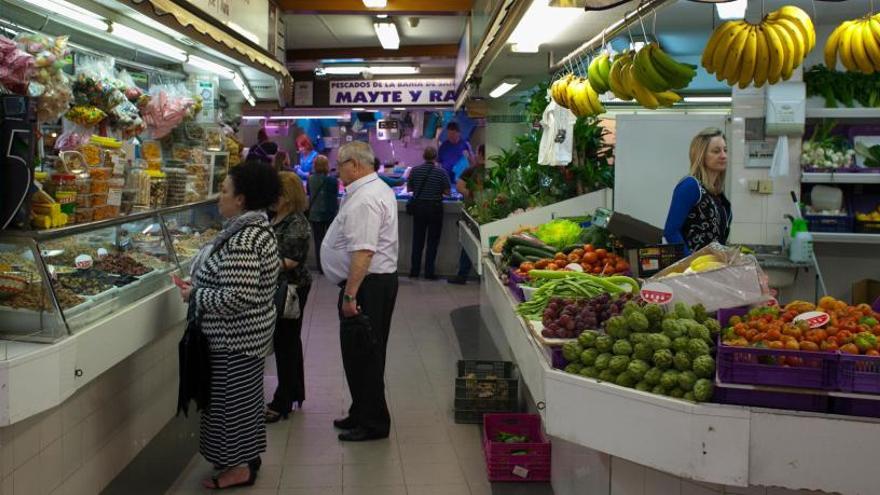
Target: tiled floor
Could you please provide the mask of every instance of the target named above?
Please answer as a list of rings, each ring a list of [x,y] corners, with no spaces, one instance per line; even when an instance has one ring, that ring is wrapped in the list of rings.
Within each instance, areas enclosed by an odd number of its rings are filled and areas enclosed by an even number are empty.
[[[389,439],[355,444],[338,442],[331,419],[343,416],[349,403],[340,356],[335,303],[337,289],[317,276],[307,304],[303,330],[307,388],[305,406],[289,419],[267,427],[269,444],[256,486],[235,493],[303,495],[426,495],[551,494],[550,485],[488,484],[480,441],[481,431],[479,425],[460,425],[453,422],[453,380],[456,362],[463,355],[459,342],[467,342],[464,356],[491,358],[494,349],[475,349],[473,342],[486,342],[485,338],[463,338],[481,331],[473,307],[479,304],[479,285],[454,286],[441,281],[413,281],[402,276],[389,344],[386,377],[387,394],[392,415],[392,431]],[[204,493],[199,481],[211,474],[211,466],[199,455],[195,455],[168,494]],[[266,380],[267,396],[275,387],[274,357],[267,361]],[[469,307],[471,326],[461,314]]]

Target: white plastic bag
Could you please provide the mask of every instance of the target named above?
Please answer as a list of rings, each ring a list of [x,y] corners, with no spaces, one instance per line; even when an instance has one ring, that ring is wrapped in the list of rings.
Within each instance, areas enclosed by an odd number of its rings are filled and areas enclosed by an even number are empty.
[[[298,299],[297,286],[293,284],[288,284],[286,297],[282,317],[286,319],[299,319],[301,316],[301,312]]]

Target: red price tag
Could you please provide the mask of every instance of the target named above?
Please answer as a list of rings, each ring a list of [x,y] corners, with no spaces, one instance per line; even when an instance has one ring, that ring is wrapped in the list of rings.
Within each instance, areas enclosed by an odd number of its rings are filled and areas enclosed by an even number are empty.
[[[806,321],[811,329],[819,328],[825,325],[829,322],[830,318],[829,314],[822,312],[814,311],[801,314],[794,318],[794,322]]]
[[[764,304],[768,307],[778,307],[779,305],[778,300],[777,302],[776,298],[771,296]]]
[[[672,288],[664,284],[655,282],[647,284],[640,290],[640,295],[643,300],[649,303],[661,304],[661,305],[669,303],[673,299],[674,295]]]

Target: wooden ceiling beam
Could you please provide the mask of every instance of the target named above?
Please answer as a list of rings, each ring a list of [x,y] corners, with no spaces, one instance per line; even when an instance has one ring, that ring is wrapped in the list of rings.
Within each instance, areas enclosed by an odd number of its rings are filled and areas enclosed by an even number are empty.
[[[408,58],[421,57],[444,58],[456,58],[458,53],[458,44],[433,44],[431,45],[403,45],[397,50],[385,50],[381,46],[369,47],[335,48],[305,49],[289,49],[286,53],[286,59],[291,62],[298,61],[332,59],[362,58],[366,60],[380,58]]]
[[[467,15],[472,8],[473,0],[444,0],[440,1],[418,0],[388,0],[387,7],[380,9],[371,9],[364,6],[362,0],[278,0],[278,4],[281,10],[288,14],[357,14],[361,13],[403,15]]]

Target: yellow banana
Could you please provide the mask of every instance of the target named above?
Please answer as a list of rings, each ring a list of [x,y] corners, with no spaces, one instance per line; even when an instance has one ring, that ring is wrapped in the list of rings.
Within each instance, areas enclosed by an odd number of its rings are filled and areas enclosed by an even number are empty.
[[[592,115],[598,115],[605,112],[605,108],[599,100],[599,96],[588,80],[585,86],[587,95],[592,111]]]
[[[658,101],[659,105],[663,107],[671,107],[675,103],[681,101],[682,98],[679,94],[672,91],[667,91],[663,92],[655,93],[654,95]]]
[[[701,65],[710,73],[714,73],[717,68],[712,62],[713,60],[715,51],[720,41],[726,36],[728,32],[737,25],[732,21],[727,21],[712,32],[703,53],[701,59]]]
[[[627,63],[628,54],[624,54],[617,57],[613,63],[609,77],[609,85],[612,92],[617,98],[626,101],[632,100],[633,96],[626,85],[625,79],[623,78],[622,69]]]
[[[836,70],[838,54],[843,33],[852,21],[845,21],[835,28],[829,36],[824,47],[824,60],[825,64],[829,70]]]
[[[768,43],[770,63],[768,67],[767,80],[768,84],[776,84],[780,79],[784,64],[785,53],[782,42],[775,30],[771,29],[765,22],[762,28]]]
[[[880,31],[880,21],[869,19],[862,31],[864,45],[873,67],[875,71],[880,71],[880,42],[878,39],[872,26],[873,24],[877,24],[878,31]]]
[[[739,78],[739,71],[742,64],[742,56],[751,31],[754,29],[750,24],[747,28],[740,31],[735,41],[730,47],[731,52],[728,56],[724,64],[722,78],[728,81],[728,84],[734,85]]]
[[[652,92],[639,83],[635,76],[634,71],[635,70],[632,64],[630,64],[624,69],[625,71],[624,76],[629,88],[640,105],[649,109],[655,109],[659,107],[659,102]]]
[[[864,30],[867,29],[870,33],[870,27],[866,25],[865,20],[859,20],[853,29],[854,33],[852,39],[852,49],[853,59],[859,71],[866,74],[872,74],[874,71],[873,65],[867,54],[864,42]]]
[[[793,52],[793,68],[800,66],[805,56],[808,43],[804,38],[797,26],[790,20],[786,18],[781,18],[776,23],[777,26],[784,29],[792,40]]]
[[[580,105],[585,111],[586,115],[594,115],[598,112],[592,103],[591,94],[595,94],[595,90],[593,89],[589,80],[584,78],[578,89],[578,96]]]
[[[758,35],[756,26],[752,26],[749,33],[743,53],[741,66],[738,81],[738,86],[742,89],[748,86],[754,78],[757,57]]]
[[[772,21],[776,21],[784,18],[792,21],[802,34],[805,44],[805,52],[807,53],[815,47],[816,41],[815,29],[811,19],[807,13],[798,7],[790,5],[786,5],[768,15],[768,20]]]
[[[776,34],[780,41],[784,52],[782,60],[783,64],[781,75],[782,80],[788,80],[792,74],[794,66],[794,60],[793,56],[794,48],[792,39],[788,35],[787,31],[783,28],[768,22],[769,23],[765,23],[765,27]]]
[[[756,45],[756,63],[754,73],[754,85],[758,88],[762,87],[766,82],[770,64],[770,50],[768,41],[763,27],[759,25],[757,28]]]
[[[720,75],[724,70],[727,59],[730,53],[730,47],[742,31],[748,27],[744,21],[727,21],[733,24],[731,28],[727,30],[718,42],[714,50],[712,57],[712,65],[716,77],[719,81],[724,78]]]
[[[848,26],[843,32],[841,38],[839,52],[839,57],[845,68],[849,71],[857,71],[857,67],[852,55],[852,39],[854,34],[855,22],[849,22]]]
[[[880,43],[880,14],[871,17],[869,25],[874,36],[876,40]]]

